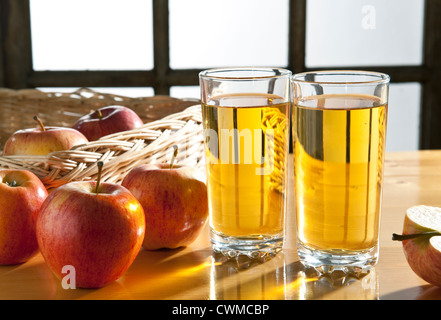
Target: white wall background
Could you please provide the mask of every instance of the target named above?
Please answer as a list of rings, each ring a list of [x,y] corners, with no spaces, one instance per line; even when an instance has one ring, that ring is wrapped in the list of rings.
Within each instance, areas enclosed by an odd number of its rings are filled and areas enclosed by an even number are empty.
[[[30,0],[33,60],[35,70],[148,70],[153,68],[152,0]],[[286,66],[288,61],[288,0],[169,0],[170,42],[170,64],[173,69],[190,68],[207,68],[223,66]],[[346,66],[376,66],[419,65],[422,61],[422,49],[424,0],[307,0],[306,66],[314,68],[328,67],[335,69]],[[391,81],[387,139],[387,151],[418,150],[421,85],[417,83],[395,83]],[[100,91],[132,96],[149,96],[154,94],[153,88],[93,88]],[[199,97],[199,88],[195,86],[171,88],[171,95],[177,97]],[[39,88],[52,91],[71,91],[76,88]]]

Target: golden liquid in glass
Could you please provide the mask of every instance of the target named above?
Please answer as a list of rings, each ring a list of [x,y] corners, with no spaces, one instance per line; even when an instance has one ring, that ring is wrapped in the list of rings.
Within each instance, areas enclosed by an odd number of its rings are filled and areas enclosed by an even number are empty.
[[[302,243],[311,249],[346,251],[363,251],[376,245],[378,238],[382,188],[383,166],[385,143],[387,105],[381,104],[377,97],[365,95],[320,95],[306,98],[293,108],[293,131],[295,184],[298,238]]]
[[[206,138],[206,150],[207,184],[209,196],[210,224],[213,231],[221,235],[258,239],[283,233],[284,225],[285,201],[285,165],[288,152],[289,113],[289,103],[280,103],[281,99],[273,95],[243,94],[239,95],[224,95],[213,98],[209,104],[203,104],[202,108]]]

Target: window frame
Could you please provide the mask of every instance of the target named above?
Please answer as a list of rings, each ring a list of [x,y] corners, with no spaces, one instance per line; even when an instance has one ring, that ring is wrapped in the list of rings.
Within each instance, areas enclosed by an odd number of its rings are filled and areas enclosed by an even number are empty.
[[[32,53],[29,0],[0,0],[0,86],[15,89],[43,87],[152,87],[156,95],[169,95],[171,86],[191,86],[198,85],[198,74],[201,69],[170,69],[169,26],[169,0],[153,0],[153,38],[154,66],[152,70],[138,70],[74,71],[35,71],[32,67]],[[418,82],[422,86],[419,149],[441,149],[441,91],[438,87],[441,83],[441,18],[441,0],[425,0],[423,47],[423,63],[418,66],[351,66],[338,69],[360,69],[383,72],[389,74],[393,83]],[[288,65],[284,66],[295,73],[316,70],[305,66],[306,8],[307,0],[289,0],[289,11]],[[319,69],[336,69],[331,66]]]

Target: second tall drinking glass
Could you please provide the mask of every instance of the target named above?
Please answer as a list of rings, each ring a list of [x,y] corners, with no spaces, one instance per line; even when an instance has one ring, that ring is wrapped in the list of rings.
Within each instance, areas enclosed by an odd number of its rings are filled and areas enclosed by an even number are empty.
[[[293,128],[297,222],[297,243],[300,260],[305,264],[327,271],[337,269],[353,271],[367,270],[377,262],[379,229],[382,193],[383,165],[384,161],[389,77],[381,73],[357,71],[320,71],[298,74],[294,76]]]
[[[230,256],[243,254],[254,257],[275,253],[281,249],[284,241],[285,230],[287,155],[288,155],[290,95],[291,91],[291,71],[274,68],[232,68],[206,70],[200,74],[202,101],[202,110],[205,139],[207,184],[209,196],[209,208],[212,246],[215,251]]]

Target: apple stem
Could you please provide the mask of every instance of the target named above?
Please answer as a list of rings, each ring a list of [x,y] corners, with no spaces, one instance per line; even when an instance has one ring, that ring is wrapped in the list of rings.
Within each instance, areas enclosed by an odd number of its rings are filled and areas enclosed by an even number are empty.
[[[429,237],[433,236],[437,236],[441,235],[441,233],[437,231],[429,231],[431,232],[426,232],[414,234],[409,234],[401,235],[393,233],[392,236],[392,240],[396,241],[400,241],[412,239],[425,236]]]
[[[38,116],[34,116],[34,117],[33,119],[38,122],[38,123],[40,126],[42,131],[45,131],[45,128],[42,121],[41,120]]]
[[[173,165],[174,162],[176,157],[177,157],[178,151],[178,147],[177,145],[173,145],[174,150],[172,158],[170,164],[169,168],[172,169]]]
[[[97,163],[98,169],[98,173],[96,187],[95,193],[99,193],[99,187],[102,173],[103,161],[98,161]]]
[[[102,117],[102,113],[100,109],[97,109],[98,118],[101,119]]]

